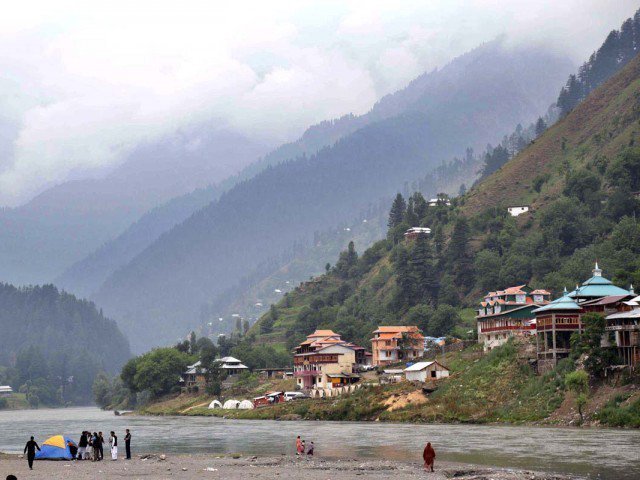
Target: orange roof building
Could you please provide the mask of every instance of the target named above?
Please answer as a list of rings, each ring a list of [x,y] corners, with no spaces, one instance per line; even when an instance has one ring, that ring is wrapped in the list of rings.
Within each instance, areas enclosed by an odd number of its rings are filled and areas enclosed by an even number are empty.
[[[533,309],[549,304],[551,295],[547,290],[541,289],[533,290],[529,285],[524,284],[507,288],[503,290],[488,292],[480,303],[477,317],[478,341],[482,344],[485,352],[505,343],[511,336],[531,334],[535,333],[535,317]]]
[[[422,356],[424,349],[424,337],[417,326],[381,326],[373,332],[374,336],[371,340],[372,344],[373,364],[377,366],[384,366],[413,360]],[[404,337],[407,341],[403,342]]]
[[[342,339],[340,335],[330,330],[316,330],[294,349],[294,377],[299,388],[306,390],[318,389],[319,390],[335,388],[357,382],[359,378],[354,369],[359,364],[365,364],[368,360],[368,355],[365,349]]]

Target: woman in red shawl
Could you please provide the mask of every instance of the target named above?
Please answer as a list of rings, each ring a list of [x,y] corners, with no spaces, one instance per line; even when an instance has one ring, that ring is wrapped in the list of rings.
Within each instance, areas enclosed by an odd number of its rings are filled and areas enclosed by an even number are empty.
[[[434,462],[436,455],[435,451],[432,446],[430,442],[428,442],[423,452],[424,467],[428,471],[434,472]]]

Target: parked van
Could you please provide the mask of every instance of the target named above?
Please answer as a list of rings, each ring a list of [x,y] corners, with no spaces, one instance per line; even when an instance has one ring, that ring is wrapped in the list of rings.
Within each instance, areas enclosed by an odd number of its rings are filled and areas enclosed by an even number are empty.
[[[285,392],[284,396],[285,400],[285,401],[289,401],[297,399],[308,398],[309,398],[309,396],[302,392],[298,391],[292,391],[288,392]]]

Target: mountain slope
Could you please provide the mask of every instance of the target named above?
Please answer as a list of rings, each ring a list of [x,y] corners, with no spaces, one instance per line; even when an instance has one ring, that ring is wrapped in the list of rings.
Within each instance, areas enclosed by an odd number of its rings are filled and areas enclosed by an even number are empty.
[[[127,263],[164,233],[183,221],[199,209],[213,201],[219,196],[219,189],[215,186],[210,186],[173,199],[165,204],[151,210],[129,226],[122,234],[101,246],[93,253],[72,265],[53,281],[56,285],[79,296],[88,297],[96,291],[108,276]]]
[[[266,146],[238,134],[218,129],[214,126],[203,124],[177,131],[155,142],[141,145],[119,166],[101,178],[68,181],[50,188],[20,207],[0,209],[0,279],[18,284],[39,283],[50,281],[73,263],[89,254],[102,244],[119,234],[146,212],[171,198],[220,181],[237,172],[265,152]]]
[[[125,329],[139,340],[136,349],[174,340],[198,320],[200,306],[234,283],[255,265],[281,253],[295,242],[309,237],[314,231],[327,229],[349,220],[381,198],[391,196],[406,182],[423,175],[467,146],[481,146],[500,137],[519,122],[533,119],[549,104],[568,68],[566,62],[534,49],[509,50],[498,41],[479,48],[409,86],[404,92],[409,100],[399,94],[375,107],[371,113],[383,117],[348,135],[311,157],[301,158],[272,167],[225,193],[221,198],[164,235],[122,269],[114,273],[94,297]]]
[[[640,154],[637,125],[640,120],[640,57],[636,57],[620,72],[589,95],[586,100],[503,167],[447,206],[429,207],[419,214],[410,209],[404,211],[396,226],[389,231],[388,239],[379,242],[357,259],[343,255],[334,269],[310,285],[302,285],[276,305],[276,321],[269,315],[262,318],[236,348],[235,354],[268,342],[286,350],[316,328],[334,329],[350,341],[365,342],[378,324],[418,324],[427,335],[464,334],[474,326],[464,307],[475,307],[478,298],[487,291],[524,283],[559,294],[564,286],[570,287],[588,278],[595,259],[605,270],[605,275],[624,288],[640,282],[640,225],[635,218],[640,212],[640,201],[631,193],[640,189]],[[408,226],[429,226],[434,233],[432,237],[411,243],[402,242],[402,234]],[[506,209],[510,205],[532,205],[533,211],[515,218],[508,215]]]
[[[102,370],[115,374],[131,355],[128,343],[113,321],[106,318],[96,308],[94,304],[59,291],[52,285],[33,287],[17,288],[8,284],[0,284],[0,383],[8,382],[17,390],[21,387],[26,390],[30,404],[35,404],[29,395],[39,397],[35,405],[41,401],[46,404],[89,403],[92,397],[91,388],[95,375]],[[8,371],[1,367],[10,367]]]

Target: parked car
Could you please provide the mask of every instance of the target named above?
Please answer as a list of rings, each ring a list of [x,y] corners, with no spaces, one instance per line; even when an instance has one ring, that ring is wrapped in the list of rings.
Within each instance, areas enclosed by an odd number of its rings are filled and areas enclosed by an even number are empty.
[[[360,365],[358,369],[361,372],[365,372],[372,371],[376,369],[376,366],[372,365]]]
[[[288,392],[285,392],[284,397],[286,402],[287,401],[295,400],[297,399],[310,398],[309,395],[305,394],[304,392],[296,391],[292,391]]]

